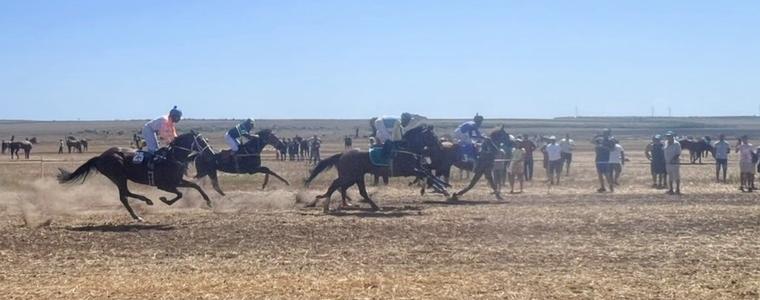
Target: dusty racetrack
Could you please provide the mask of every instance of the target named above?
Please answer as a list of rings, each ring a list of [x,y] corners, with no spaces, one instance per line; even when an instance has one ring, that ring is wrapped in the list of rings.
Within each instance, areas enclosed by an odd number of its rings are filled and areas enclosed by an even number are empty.
[[[597,194],[589,147],[582,142],[571,177],[564,177],[560,186],[548,189],[538,162],[536,180],[528,184],[524,194],[506,196],[507,201],[497,202],[483,183],[457,203],[435,195],[420,196],[416,188],[406,187],[407,180],[394,180],[390,187],[370,187],[370,192],[383,210],[377,213],[355,208],[325,215],[318,209],[302,209],[302,202],[323,191],[335,171],[324,174],[310,190],[299,185],[308,167],[300,162],[266,162],[294,183],[290,188],[278,183],[261,192],[262,176],[224,176],[221,183],[231,194],[220,198],[206,185],[215,207],[205,209],[195,192],[187,192],[188,199],[170,208],[158,202],[152,207],[133,202],[147,223],[132,223],[117,199],[115,189],[99,174],[82,186],[61,187],[52,181],[54,167],[72,168],[94,153],[60,157],[64,161],[45,163],[1,163],[0,216],[0,296],[10,299],[96,299],[111,298],[152,299],[335,298],[690,298],[760,298],[760,206],[756,195],[738,193],[735,173],[728,184],[713,184],[713,165],[683,166],[684,193],[682,197],[664,196],[663,191],[649,188],[648,168],[641,152],[644,136],[632,134],[623,143],[632,159],[624,171],[621,188],[613,194]],[[337,136],[324,148],[322,157],[341,148]],[[163,194],[144,188],[137,189],[154,199]],[[466,182],[456,180],[453,185],[460,189]],[[46,159],[59,157],[44,153]],[[109,142],[104,140],[95,152]]]

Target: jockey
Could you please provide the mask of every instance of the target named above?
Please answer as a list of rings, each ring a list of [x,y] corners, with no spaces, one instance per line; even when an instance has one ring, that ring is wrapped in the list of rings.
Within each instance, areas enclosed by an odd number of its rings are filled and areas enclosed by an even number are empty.
[[[374,124],[376,129],[375,136],[375,145],[383,145],[388,141],[400,142],[402,140],[405,130],[416,127],[422,123],[426,118],[422,116],[405,112],[402,114],[400,119],[392,116],[384,116],[376,119]]]
[[[454,134],[460,145],[464,151],[464,156],[463,160],[466,161],[474,158],[475,154],[475,143],[480,140],[484,139],[484,136],[480,133],[479,129],[484,119],[481,115],[476,114],[472,121],[468,121],[463,123],[456,128]]]
[[[252,137],[250,133],[254,128],[255,123],[253,119],[249,118],[244,121],[236,126],[228,130],[225,134],[225,140],[229,147],[233,156],[239,151],[239,148],[242,143],[241,139],[244,137],[251,139]]]
[[[174,106],[169,113],[168,116],[161,116],[145,124],[142,130],[142,135],[147,145],[147,151],[154,154],[159,148],[159,139],[164,140],[165,143],[171,143],[177,136],[175,124],[180,122],[183,113]]]

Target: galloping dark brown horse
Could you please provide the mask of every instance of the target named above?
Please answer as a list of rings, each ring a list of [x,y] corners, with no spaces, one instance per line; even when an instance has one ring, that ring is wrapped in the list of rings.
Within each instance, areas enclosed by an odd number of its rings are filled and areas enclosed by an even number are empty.
[[[265,174],[265,179],[262,188],[266,188],[270,174],[288,185],[288,181],[268,168],[261,165],[261,153],[266,145],[270,145],[276,148],[280,147],[281,141],[268,128],[259,132],[251,139],[241,146],[237,155],[238,159],[237,164],[228,149],[214,154],[212,150],[200,154],[195,160],[195,164],[197,172],[196,179],[207,176],[211,179],[213,187],[220,195],[225,195],[219,185],[218,180],[217,171],[236,174],[252,174],[261,173]]]
[[[307,186],[318,174],[334,166],[338,169],[338,178],[333,181],[325,194],[317,196],[307,207],[313,207],[319,199],[326,199],[324,205],[324,211],[329,213],[330,196],[339,189],[345,201],[345,191],[352,185],[356,184],[363,199],[370,204],[373,210],[379,210],[378,206],[371,200],[367,192],[364,178],[364,174],[390,174],[395,177],[407,177],[412,176],[430,179],[434,187],[446,194],[445,189],[448,185],[434,177],[431,172],[422,165],[422,154],[425,148],[439,148],[440,144],[432,128],[428,126],[421,126],[408,130],[404,135],[405,148],[395,152],[390,173],[388,171],[389,167],[374,165],[371,161],[369,152],[354,150],[334,155],[320,162],[314,169],[306,181]]]
[[[11,159],[13,159],[15,154],[16,159],[20,159],[19,152],[20,150],[24,150],[25,158],[25,159],[29,159],[32,147],[33,147],[31,142],[27,141],[17,141],[15,142],[10,142],[8,146],[11,155]]]
[[[177,190],[177,187],[192,188],[198,191],[210,207],[210,200],[206,193],[195,183],[185,180],[183,177],[186,172],[189,161],[193,159],[196,152],[202,153],[210,151],[208,144],[199,134],[192,132],[178,136],[165,150],[166,159],[155,166],[153,172],[153,181],[149,175],[149,170],[145,163],[135,163],[133,159],[137,153],[135,150],[117,147],[110,148],[98,156],[92,158],[72,173],[59,168],[58,181],[62,184],[84,181],[90,172],[95,169],[108,178],[118,187],[119,198],[133,219],[142,221],[141,217],[137,216],[127,201],[128,197],[141,200],[150,206],[154,203],[147,197],[129,192],[127,184],[128,180],[142,184],[151,185],[151,180],[158,189],[175,194],[175,198],[168,200],[164,197],[160,197],[160,200],[170,206],[182,197],[182,193]]]

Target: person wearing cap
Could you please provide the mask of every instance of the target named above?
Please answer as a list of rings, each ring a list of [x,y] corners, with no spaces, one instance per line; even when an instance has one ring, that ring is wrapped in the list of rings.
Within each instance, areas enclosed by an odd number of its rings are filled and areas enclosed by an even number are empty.
[[[741,191],[752,192],[754,188],[754,178],[755,168],[754,164],[756,161],[755,157],[757,155],[754,150],[753,145],[749,143],[748,136],[744,135],[740,139],[736,148],[736,152],[739,153],[740,159],[739,163],[740,167],[740,178],[741,184],[740,189]]]
[[[680,186],[680,157],[682,150],[682,148],[679,142],[675,140],[675,134],[669,130],[666,135],[667,141],[664,150],[666,165],[666,169],[668,180],[668,188],[667,194],[674,195],[672,194],[681,195]],[[675,185],[675,191],[674,188],[674,183]]]
[[[595,139],[596,146],[595,147],[595,161],[598,178],[600,184],[600,188],[596,191],[601,193],[606,191],[605,182],[606,181],[609,188],[610,192],[614,192],[614,187],[612,178],[610,172],[609,163],[611,148],[615,145],[611,145],[611,141],[602,139]]]
[[[652,137],[652,142],[647,145],[645,151],[645,155],[650,162],[650,170],[653,182],[652,188],[665,188],[666,184],[666,165],[664,153],[664,146],[661,141],[661,135],[657,134]]]
[[[231,153],[233,156],[237,154],[242,143],[242,138],[252,139],[251,131],[255,128],[255,122],[252,118],[248,118],[242,122],[227,131],[226,132],[224,138],[231,151]]]
[[[148,152],[155,153],[160,148],[159,139],[163,141],[167,144],[171,143],[177,136],[175,124],[179,123],[183,113],[174,106],[170,111],[168,115],[162,116],[148,122],[143,126],[142,133],[143,139],[145,140]]]
[[[570,172],[570,167],[572,160],[572,156],[575,145],[575,142],[571,139],[569,134],[566,134],[565,138],[562,139],[559,143],[562,151],[561,152],[564,168],[566,168],[565,172],[568,177]]]
[[[479,129],[485,119],[477,113],[473,119],[473,120],[462,123],[454,130],[454,137],[457,139],[460,146],[463,150],[463,161],[474,160],[476,154],[475,147],[475,143],[482,140],[484,138]]]
[[[725,134],[719,134],[719,140],[713,144],[713,156],[716,162],[716,182],[721,182],[720,175],[722,169],[723,173],[723,178],[722,182],[726,183],[727,172],[728,162],[728,157],[731,150],[730,144],[725,140]]]
[[[519,181],[520,187],[519,193],[523,193],[525,163],[524,163],[525,151],[522,146],[523,145],[522,140],[516,139],[513,144],[512,155],[511,161],[509,165],[509,181],[511,188],[511,192],[509,193],[514,193],[515,181]]]
[[[561,171],[562,165],[561,146],[557,142],[555,136],[549,136],[547,146],[546,144],[544,148],[548,161],[548,171],[547,173],[550,184],[559,184],[560,180]]]

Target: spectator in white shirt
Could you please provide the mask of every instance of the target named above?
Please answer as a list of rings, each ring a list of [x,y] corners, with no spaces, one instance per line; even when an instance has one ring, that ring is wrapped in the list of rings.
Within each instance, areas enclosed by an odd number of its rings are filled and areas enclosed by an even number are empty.
[[[614,141],[614,147],[610,150],[609,165],[610,171],[612,174],[613,182],[615,185],[619,185],[619,180],[625,160],[625,156],[623,147],[616,141]]]
[[[726,183],[726,177],[728,162],[728,158],[731,148],[730,144],[725,140],[725,135],[720,133],[719,141],[715,142],[713,146],[713,156],[716,162],[716,181],[721,182],[720,178],[721,168],[723,172],[723,183]]]
[[[559,184],[562,165],[561,146],[557,144],[555,135],[548,138],[549,142],[546,146],[545,149],[548,159],[548,170],[549,180],[550,184]]]
[[[570,171],[570,167],[572,160],[572,155],[575,145],[574,141],[571,139],[569,134],[566,134],[566,137],[560,141],[561,153],[563,164],[566,169],[566,176],[569,176]]]

